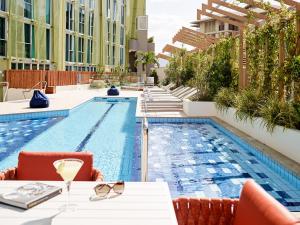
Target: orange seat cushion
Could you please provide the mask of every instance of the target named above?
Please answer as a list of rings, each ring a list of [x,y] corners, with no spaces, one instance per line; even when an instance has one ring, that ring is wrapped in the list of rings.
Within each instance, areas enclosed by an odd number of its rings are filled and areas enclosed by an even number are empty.
[[[238,205],[234,222],[234,225],[295,225],[295,224],[299,225],[300,223],[287,209],[265,191],[257,184],[252,180],[248,180],[245,184],[242,191],[239,203]]]
[[[53,162],[60,159],[71,158],[81,159],[84,163],[81,168],[74,180],[79,181],[92,181],[93,157],[92,153],[84,152],[80,153],[76,152],[20,152],[19,157],[17,172],[17,180],[34,180],[57,181],[61,181],[63,180],[59,174],[58,175],[54,166],[53,167]]]

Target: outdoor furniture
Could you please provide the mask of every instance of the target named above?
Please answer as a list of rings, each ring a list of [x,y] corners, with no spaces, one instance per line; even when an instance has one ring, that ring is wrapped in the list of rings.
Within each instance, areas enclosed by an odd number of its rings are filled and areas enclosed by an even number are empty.
[[[33,96],[30,101],[30,108],[45,108],[49,107],[49,100],[47,96],[39,90],[34,90]]]
[[[65,204],[67,197],[67,193],[65,188],[61,194],[39,205],[28,210],[23,210],[8,206],[0,203],[0,224],[6,225],[41,225],[45,224],[60,225],[82,225],[86,224],[91,225],[118,225],[122,224],[139,225],[177,225],[175,213],[173,208],[172,201],[167,183],[160,182],[146,183],[148,182],[125,183],[125,188],[123,194],[119,195],[112,193],[111,198],[103,200],[97,200],[93,189],[97,184],[94,182],[72,182],[70,194],[70,204],[76,204],[75,212],[61,212],[61,206]],[[0,193],[4,193],[25,184],[29,184],[29,181],[4,181],[0,183]],[[43,182],[52,185],[65,187],[65,182]]]
[[[103,181],[103,175],[97,169],[93,168],[93,157],[92,153],[86,152],[27,152],[23,151],[25,152],[20,152],[18,160],[18,165],[16,168],[12,168],[2,172],[0,172],[0,180],[33,180],[56,181],[61,181],[62,179],[53,166],[53,162],[60,159],[69,158],[75,158],[83,160],[84,164],[77,175],[74,180],[77,181]]]
[[[252,180],[248,180],[243,187],[240,199],[207,199],[185,198],[180,198],[173,201],[174,207],[179,225],[255,225],[299,225],[300,221],[295,218],[289,211],[266,192],[257,184]]]
[[[110,96],[118,96],[119,95],[119,91],[115,86],[111,86],[111,88],[107,91],[107,95]]]

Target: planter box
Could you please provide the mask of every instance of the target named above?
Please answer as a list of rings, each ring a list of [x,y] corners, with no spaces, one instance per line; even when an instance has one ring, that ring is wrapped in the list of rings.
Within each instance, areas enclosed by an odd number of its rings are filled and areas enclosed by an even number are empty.
[[[295,161],[300,163],[300,131],[293,129],[285,129],[280,126],[276,126],[273,133],[269,133],[263,124],[263,120],[260,118],[258,118],[253,121],[241,121],[237,120],[235,114],[236,110],[233,108],[229,108],[227,112],[217,112],[217,117],[238,129],[276,150],[282,154]]]
[[[215,106],[215,102],[208,102],[202,101],[204,102],[198,101],[191,101],[187,99],[186,99],[184,100],[183,101],[183,109],[186,115],[192,117],[207,117],[216,116],[217,114],[216,108]]]

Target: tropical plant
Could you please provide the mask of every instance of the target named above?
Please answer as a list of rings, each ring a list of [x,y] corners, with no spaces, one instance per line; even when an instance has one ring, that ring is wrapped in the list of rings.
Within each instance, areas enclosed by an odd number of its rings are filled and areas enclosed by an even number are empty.
[[[154,84],[157,85],[159,80],[158,75],[156,70],[154,70],[156,69],[152,70],[149,76],[152,77],[154,77]]]
[[[234,107],[235,103],[236,95],[234,90],[229,88],[222,88],[215,97],[214,100],[215,100],[217,109],[222,112],[227,111],[229,107]]]
[[[236,97],[235,105],[236,111],[236,118],[240,120],[246,120],[250,119],[251,121],[256,118],[260,116],[260,109],[262,105],[263,105],[265,101],[264,99],[258,91],[252,88],[248,88],[240,92]]]
[[[154,37],[153,36],[149,38],[148,39],[148,43],[154,43]]]
[[[300,120],[300,115],[295,106],[292,102],[284,102],[280,101],[277,97],[270,97],[266,102],[261,108],[260,115],[261,115],[263,119],[263,123],[269,132],[273,132],[276,125],[278,125],[282,126],[286,128],[296,128],[299,126]]]
[[[158,66],[159,68],[159,63],[157,58],[154,52],[150,51],[144,52],[139,51],[138,53],[137,51],[137,58],[135,64],[136,62],[136,66],[137,65],[141,64],[142,66],[143,71],[145,71],[147,66],[149,65],[153,65],[153,64]]]

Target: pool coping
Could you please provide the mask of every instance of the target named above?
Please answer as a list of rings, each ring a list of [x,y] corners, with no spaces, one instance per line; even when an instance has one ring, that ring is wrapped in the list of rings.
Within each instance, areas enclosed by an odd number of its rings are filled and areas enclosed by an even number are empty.
[[[148,117],[149,123],[153,122],[177,122],[180,120],[186,120],[187,122],[191,122],[203,119],[204,122],[206,119],[211,121],[217,125],[219,129],[221,128],[221,131],[232,138],[230,134],[231,133],[239,138],[243,142],[247,145],[246,148],[251,148],[259,152],[257,156],[260,159],[266,157],[270,158],[268,159],[261,160],[263,161],[267,160],[270,165],[276,168],[272,168],[273,171],[277,173],[282,177],[289,181],[293,181],[297,188],[300,187],[300,164],[290,159],[268,146],[262,143],[257,140],[225,122],[221,120],[216,117],[184,117],[180,118],[172,117],[174,118],[168,117],[169,118],[163,117]],[[139,122],[141,121],[141,117],[136,120]],[[237,141],[238,144],[243,145],[240,141]],[[222,130],[222,128],[226,130]]]
[[[94,96],[84,101],[79,103],[73,107],[64,109],[56,109],[58,110],[52,109],[42,111],[32,112],[28,112],[8,114],[0,114],[0,123],[2,122],[6,122],[24,120],[33,119],[46,118],[61,117],[65,117],[69,116],[69,114],[75,111],[84,105],[92,101],[95,101],[103,99],[116,99],[123,100],[123,99],[128,101],[135,100],[137,104],[139,97],[134,96],[130,97],[120,96]],[[138,106],[137,105],[136,110],[138,110]]]

